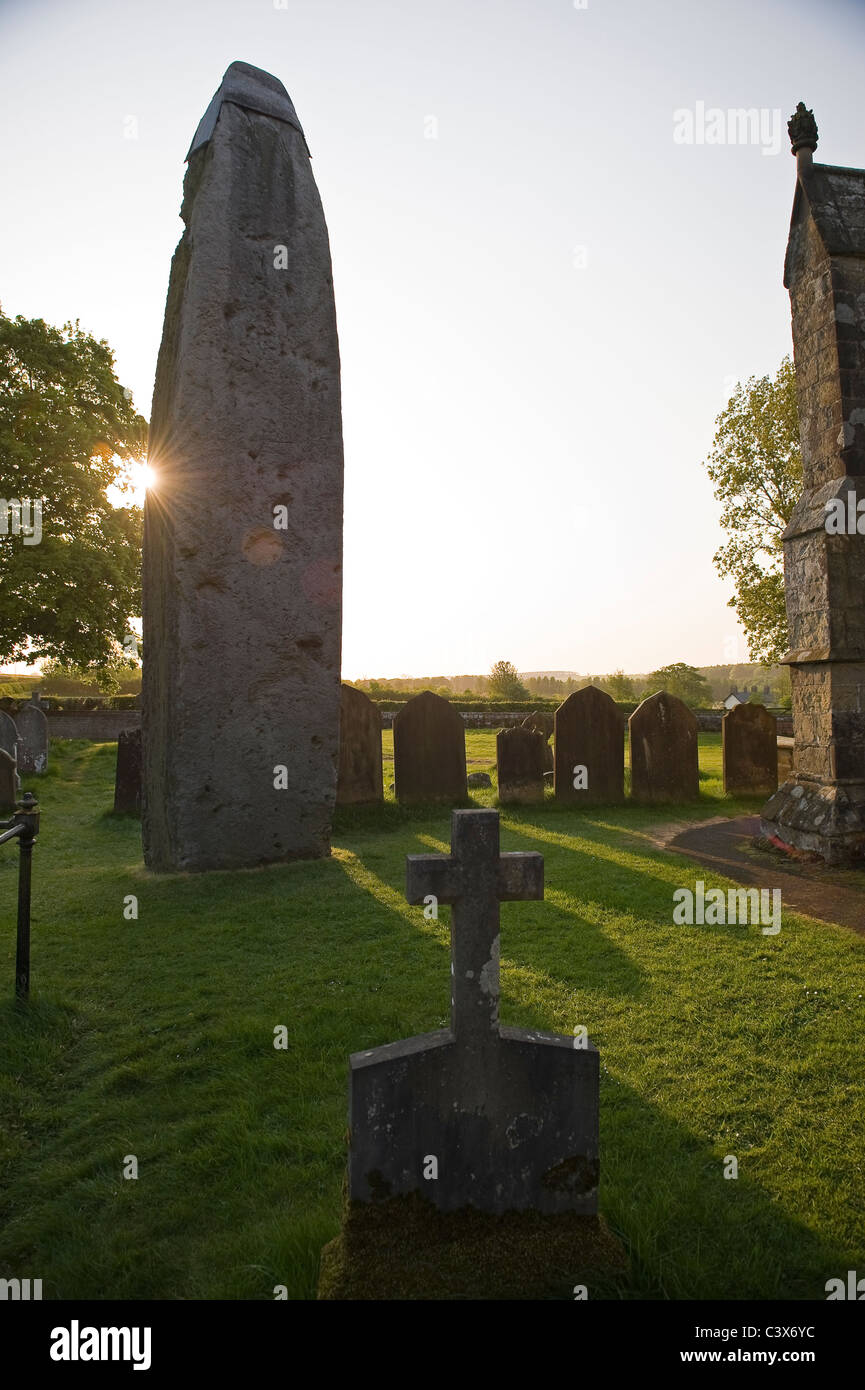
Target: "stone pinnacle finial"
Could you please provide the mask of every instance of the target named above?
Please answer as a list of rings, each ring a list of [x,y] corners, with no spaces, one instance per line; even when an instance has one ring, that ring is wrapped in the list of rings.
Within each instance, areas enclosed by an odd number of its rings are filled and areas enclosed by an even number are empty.
[[[788,132],[791,142],[793,156],[797,154],[800,149],[816,150],[818,141],[818,131],[816,122],[812,111],[807,109],[803,102],[799,102],[795,112],[788,122]]]

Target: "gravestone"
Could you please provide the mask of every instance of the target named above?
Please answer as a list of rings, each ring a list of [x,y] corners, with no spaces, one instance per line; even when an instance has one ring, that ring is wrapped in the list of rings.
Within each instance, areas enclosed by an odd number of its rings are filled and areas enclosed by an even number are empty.
[[[614,701],[607,693],[592,685],[571,694],[555,711],[555,796],[558,801],[579,802],[588,805],[621,802],[624,798],[624,720]]]
[[[5,750],[13,759],[17,761],[17,750],[19,738],[18,732],[14,721],[6,711],[0,709],[0,749]]]
[[[237,868],[329,854],[339,752],[343,458],[338,344],[328,234],[303,132],[286,90],[274,76],[244,63],[232,63],[199,125],[189,150],[182,213],[186,228],[174,255],[151,413],[149,462],[156,478],[145,504],[143,572],[143,843],[147,867],[163,871]]]
[[[40,774],[46,770],[49,743],[47,718],[42,709],[28,702],[17,712],[16,723],[19,738],[18,763],[19,772],[23,774]]]
[[[544,751],[546,742],[543,734],[526,727],[514,727],[499,731],[496,739],[498,800],[504,804],[530,804],[543,802],[544,797]]]
[[[543,859],[536,853],[500,854],[496,811],[454,811],[450,856],[408,856],[406,895],[412,903],[451,903],[451,1027],[351,1056],[348,1199],[341,1232],[321,1253],[319,1299],[493,1299],[571,1297],[575,1282],[627,1271],[624,1249],[597,1213],[599,1056],[581,1027],[571,1036],[499,1025],[499,902],[543,898]]]
[[[114,812],[120,814],[141,815],[142,763],[142,737],[140,728],[120,731],[118,738],[115,780]]]
[[[383,799],[381,716],[377,706],[364,692],[343,683],[341,698],[339,767],[337,801],[339,805],[379,802]]]
[[[0,812],[7,812],[15,809],[19,793],[19,782],[15,760],[4,749],[0,747]]]
[[[442,801],[450,803],[466,800],[467,784],[464,723],[458,711],[447,701],[431,692],[424,692],[409,700],[397,714],[393,722],[394,770],[397,800],[406,804]]]
[[[865,519],[859,509],[865,496],[865,170],[814,163],[818,129],[812,114],[801,102],[788,126],[798,170],[784,269],[784,284],[790,293],[803,488],[783,535],[785,590],[789,649],[780,660],[790,666],[794,746],[793,768],[762,810],[761,834],[791,849],[819,853],[828,865],[862,864],[865,854]]]
[[[455,810],[452,816],[451,854],[407,856],[406,898],[421,905],[433,894],[438,904],[451,904],[451,1027],[350,1056],[349,1198],[364,1203],[416,1193],[444,1212],[468,1207],[496,1213],[515,1210],[597,1212],[599,1058],[594,1044],[577,1049],[574,1038],[546,1032],[499,1026],[500,901],[543,898],[543,857],[536,852],[500,854],[498,812]],[[428,1156],[437,1157],[437,1179],[423,1177]]]
[[[553,751],[548,742],[554,731],[554,716],[549,714],[536,711],[522,719],[521,727],[541,733],[544,741],[543,746],[544,770],[552,772],[554,768],[554,762]]]
[[[662,691],[646,698],[629,718],[632,785],[631,792],[633,800],[648,803],[696,800],[699,794],[697,720],[692,711],[678,698]]]
[[[762,705],[747,703],[735,707],[724,715],[722,722],[723,791],[732,795],[773,795],[778,785],[777,719]]]

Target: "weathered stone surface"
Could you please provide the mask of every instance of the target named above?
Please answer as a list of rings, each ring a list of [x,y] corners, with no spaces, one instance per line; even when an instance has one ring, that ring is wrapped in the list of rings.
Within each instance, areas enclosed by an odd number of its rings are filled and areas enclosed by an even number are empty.
[[[0,812],[8,812],[15,809],[18,796],[18,783],[16,762],[4,749],[0,747]]]
[[[578,1048],[573,1037],[499,1026],[500,901],[543,898],[543,858],[538,853],[499,854],[499,815],[496,811],[454,811],[452,818],[451,855],[408,856],[406,897],[419,905],[433,895],[438,903],[451,903],[451,1028],[351,1055],[349,1198],[364,1203],[417,1194],[444,1212],[472,1206],[480,1211],[597,1212],[599,1055],[592,1043]],[[436,1177],[431,1176],[430,1158],[436,1159]]]
[[[467,775],[467,786],[471,788],[492,788],[492,781],[490,776],[487,772],[476,771]]]
[[[380,802],[383,796],[382,741],[381,735],[382,723],[378,707],[359,689],[343,683],[341,699],[339,773],[338,781],[337,805]]]
[[[328,236],[304,138],[284,88],[273,76],[242,63],[231,66],[194,139],[184,185],[184,232],[173,261],[152,409],[150,461],[157,477],[145,506],[143,731],[144,739],[143,838],[146,864],[157,871],[226,868],[328,854],[339,747],[343,459],[338,348]]]
[[[545,749],[547,745],[543,734],[525,726],[500,730],[496,738],[498,798],[503,804],[529,804],[543,802],[544,796]]]
[[[833,865],[861,861],[865,854],[865,549],[865,538],[856,530],[857,504],[865,495],[865,171],[813,163],[816,135],[797,150],[797,181],[783,280],[790,292],[804,488],[784,535],[785,591],[790,647],[783,660],[790,665],[795,746],[794,768],[763,809],[762,833],[781,845],[816,852]],[[854,523],[839,535],[826,532],[827,505],[838,499]]]
[[[771,795],[777,790],[778,768],[777,722],[775,717],[760,704],[748,703],[737,706],[726,713],[722,721],[722,754],[724,791],[732,795]]]
[[[647,803],[681,801],[698,799],[699,791],[697,721],[692,711],[678,698],[663,691],[650,696],[642,702],[630,717],[629,723],[632,783],[631,793],[634,800]]]
[[[142,779],[142,734],[140,729],[121,731],[118,737],[115,782],[114,812],[120,814],[141,815]]]
[[[614,701],[607,693],[592,685],[571,694],[555,711],[555,796],[558,801],[579,802],[587,805],[620,802],[624,799],[624,720]],[[580,766],[586,769],[585,775],[575,773]]]
[[[410,699],[397,714],[393,723],[394,762],[396,795],[400,803],[446,802],[463,801],[467,794],[467,786],[464,724],[458,711],[444,699],[431,692],[424,692]]]
[[[49,744],[47,719],[41,708],[29,703],[19,710],[15,721],[19,737],[18,762],[19,772],[23,774],[40,774],[46,770]]]
[[[13,760],[17,760],[17,751],[19,735],[14,721],[6,711],[0,709],[0,748],[8,753]]]

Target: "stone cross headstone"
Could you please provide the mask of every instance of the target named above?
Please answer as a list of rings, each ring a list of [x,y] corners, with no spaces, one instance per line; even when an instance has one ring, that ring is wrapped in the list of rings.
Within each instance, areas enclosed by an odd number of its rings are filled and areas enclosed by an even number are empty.
[[[446,700],[431,692],[424,692],[410,699],[397,714],[393,722],[394,767],[396,796],[401,803],[450,802],[466,800],[467,792],[467,778],[465,744],[465,727],[459,712]]]
[[[19,739],[18,763],[20,774],[40,774],[46,770],[49,743],[47,718],[42,709],[28,702],[17,712],[16,723]]]
[[[696,800],[699,796],[698,729],[696,716],[682,701],[662,690],[645,699],[629,719],[632,786],[631,793],[633,800],[649,803]]]
[[[115,780],[114,812],[120,814],[141,815],[142,767],[142,737],[140,728],[124,730],[119,733],[118,739]]]
[[[383,797],[382,741],[382,724],[380,710],[363,691],[343,683],[341,698],[339,767],[337,797],[337,805],[381,802]]]
[[[0,709],[0,748],[6,751],[17,762],[17,752],[19,737],[15,723],[9,714],[4,710]]]
[[[504,804],[532,804],[544,801],[545,740],[543,734],[525,727],[512,727],[498,732],[496,740],[498,799]]]
[[[361,1204],[414,1193],[446,1212],[466,1207],[497,1213],[514,1210],[597,1212],[599,1056],[593,1044],[552,1033],[499,1025],[500,902],[543,898],[543,858],[537,853],[500,854],[498,812],[456,810],[452,816],[451,855],[408,856],[406,896],[410,902],[451,904],[451,1028],[354,1054],[350,1060],[349,1197]]]
[[[145,504],[143,563],[143,839],[146,865],[160,871],[236,868],[329,854],[339,747],[343,474],[339,355],[328,235],[306,143],[293,103],[277,78],[245,63],[232,63],[199,126],[189,151],[182,214],[187,228],[174,255],[151,413],[149,462],[156,478]]]
[[[621,802],[624,798],[624,720],[613,699],[605,692],[594,686],[588,686],[570,695],[555,711],[555,770],[554,783],[556,800],[590,805]]]
[[[747,703],[735,707],[724,715],[722,722],[722,751],[724,792],[733,795],[772,795],[778,787],[778,774],[777,720],[763,705]]]
[[[4,749],[0,747],[0,811],[5,812],[15,809],[19,792],[19,782],[15,760]]]

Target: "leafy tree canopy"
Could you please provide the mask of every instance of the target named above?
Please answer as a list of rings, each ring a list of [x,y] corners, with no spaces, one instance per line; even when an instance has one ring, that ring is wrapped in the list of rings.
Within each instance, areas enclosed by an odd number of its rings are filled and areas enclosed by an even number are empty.
[[[734,582],[735,592],[729,602],[745,632],[752,659],[772,664],[777,661],[788,645],[784,592],[782,535],[803,486],[794,367],[789,357],[785,357],[774,380],[767,376],[738,385],[725,410],[719,415],[711,454],[705,465],[722,509],[720,521],[729,538],[712,558],[719,575]]]
[[[124,462],[144,456],[147,426],[115,376],[113,355],[107,344],[84,332],[76,321],[57,329],[40,319],[8,318],[0,311],[0,497],[3,503],[41,503],[41,540],[12,533],[6,506],[0,505],[0,663],[51,657],[81,669],[100,670],[117,661],[133,615],[140,614],[141,511],[138,507],[113,507],[106,490],[123,477]]]
[[[647,695],[663,690],[677,697],[692,707],[711,704],[711,691],[705,677],[694,667],[682,662],[677,662],[660,668],[649,675],[646,690]]]
[[[495,663],[491,669],[488,680],[489,690],[492,695],[515,700],[523,700],[528,698],[528,692],[522,682],[515,666],[508,661],[500,660]]]

